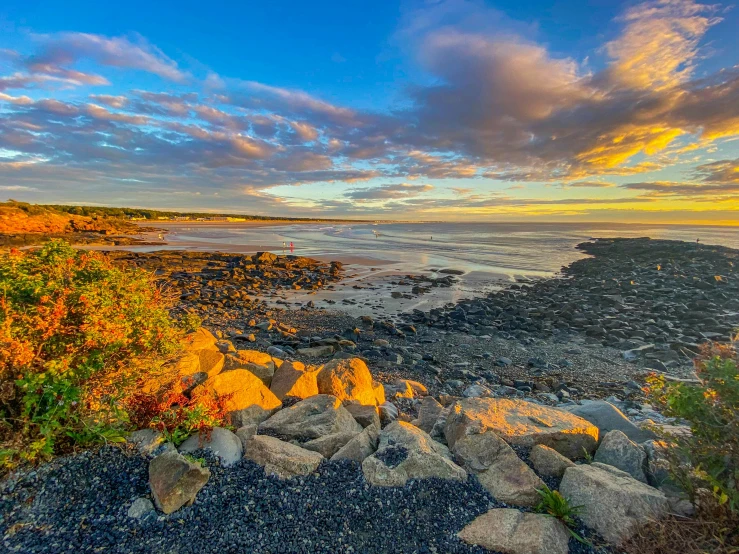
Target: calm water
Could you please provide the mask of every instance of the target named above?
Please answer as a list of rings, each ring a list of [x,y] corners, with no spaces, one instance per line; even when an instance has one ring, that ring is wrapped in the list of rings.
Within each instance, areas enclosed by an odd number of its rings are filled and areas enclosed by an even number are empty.
[[[418,271],[446,267],[458,268],[469,272],[494,273],[510,275],[550,275],[583,255],[573,247],[578,243],[594,237],[648,237],[692,241],[700,238],[700,242],[739,248],[739,228],[695,226],[662,226],[603,224],[541,224],[461,223],[295,225],[254,227],[225,224],[212,226],[168,226],[170,233],[167,238],[172,248],[252,252],[258,249],[282,253],[282,244],[293,242],[295,254],[335,259],[361,258],[369,266],[371,262],[401,264]]]

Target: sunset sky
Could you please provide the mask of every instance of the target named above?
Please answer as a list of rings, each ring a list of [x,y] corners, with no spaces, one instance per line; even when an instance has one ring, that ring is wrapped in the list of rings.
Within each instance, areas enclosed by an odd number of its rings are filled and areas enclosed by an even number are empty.
[[[644,2],[551,0],[486,2],[470,0],[341,2],[273,0],[269,2],[66,2],[4,0],[0,6],[0,197],[42,203],[76,203],[291,216],[424,220],[499,221],[505,220],[739,223],[739,10],[732,4],[701,4],[687,0]]]

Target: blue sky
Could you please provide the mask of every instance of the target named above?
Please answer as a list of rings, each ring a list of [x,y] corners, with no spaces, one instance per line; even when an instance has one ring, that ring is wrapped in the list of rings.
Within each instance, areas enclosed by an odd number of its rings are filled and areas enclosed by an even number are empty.
[[[428,220],[583,220],[736,223],[739,204],[739,14],[731,4],[703,4],[687,0],[643,2],[484,2],[468,0],[357,2],[194,3],[4,2],[0,10],[0,193],[20,200],[242,212],[279,215]]]

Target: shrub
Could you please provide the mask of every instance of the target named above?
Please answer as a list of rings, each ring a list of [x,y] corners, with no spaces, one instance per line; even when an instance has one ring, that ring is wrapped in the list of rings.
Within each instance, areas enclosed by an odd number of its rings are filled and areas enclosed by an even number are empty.
[[[737,369],[736,353],[732,348],[715,346],[705,352],[696,362],[697,384],[680,382],[670,383],[660,376],[649,376],[647,391],[651,398],[663,407],[667,415],[681,418],[689,424],[692,431],[690,435],[665,437],[672,445],[668,449],[671,474],[679,484],[683,486],[694,501],[698,489],[710,489],[718,505],[727,507],[735,516],[739,514],[739,373]]]
[[[569,500],[558,491],[552,491],[548,486],[544,485],[542,489],[537,489],[537,493],[541,496],[541,500],[536,507],[536,511],[542,513],[547,516],[555,518],[562,522],[570,535],[583,544],[590,546],[591,543],[579,535],[575,530],[577,526],[576,516],[580,514],[582,510],[582,506],[571,506]]]
[[[38,250],[21,252],[14,250],[0,257],[0,417],[0,461],[6,467],[22,459],[33,461],[70,449],[77,444],[84,445],[103,441],[118,442],[123,440],[121,432],[127,424],[126,400],[135,392],[137,382],[179,349],[184,329],[169,316],[171,303],[145,272],[134,268],[114,267],[103,254],[75,250],[62,241],[53,241]]]

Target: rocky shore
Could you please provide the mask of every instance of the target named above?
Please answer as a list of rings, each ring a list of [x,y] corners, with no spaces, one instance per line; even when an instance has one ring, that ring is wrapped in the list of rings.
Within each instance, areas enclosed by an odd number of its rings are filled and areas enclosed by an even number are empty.
[[[107,448],[70,457],[4,480],[0,505],[0,526],[4,545],[10,552],[66,552],[74,550],[125,552],[503,552],[512,554],[611,552],[646,520],[672,513],[689,514],[693,508],[665,472],[665,456],[651,426],[685,433],[679,422],[665,417],[646,403],[641,389],[646,372],[658,370],[673,379],[692,379],[691,359],[706,340],[726,341],[739,322],[735,249],[667,241],[606,239],[578,246],[592,256],[571,264],[557,279],[517,282],[498,292],[439,309],[392,318],[352,317],[305,303],[299,310],[282,309],[263,300],[284,290],[319,290],[337,285],[345,274],[341,264],[259,252],[253,256],[173,252],[146,254],[116,253],[117,260],[153,270],[179,299],[177,311],[198,313],[205,323],[171,371],[189,383],[188,395],[206,391],[228,396],[231,427],[192,437],[176,447],[152,429],[134,432],[126,449]],[[577,542],[562,524],[533,510],[545,484],[584,508],[574,530],[592,544]]]

